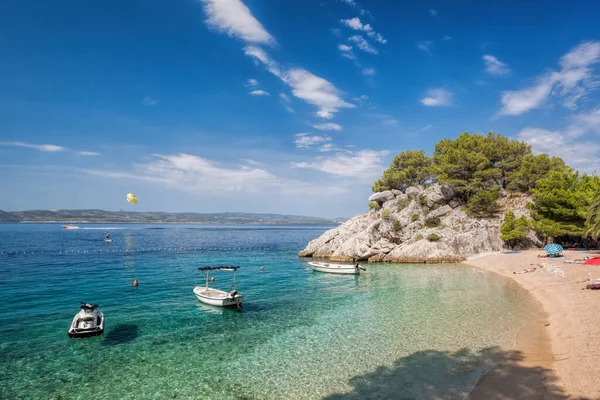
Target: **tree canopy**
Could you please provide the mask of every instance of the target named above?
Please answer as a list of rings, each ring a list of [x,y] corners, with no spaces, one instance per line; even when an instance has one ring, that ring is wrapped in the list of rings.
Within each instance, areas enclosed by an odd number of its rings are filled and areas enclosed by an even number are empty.
[[[588,212],[586,223],[588,227],[586,233],[594,239],[600,239],[600,191],[595,197],[590,206]]]
[[[390,167],[384,172],[383,177],[376,181],[372,191],[376,192],[393,189],[403,189],[409,186],[418,185],[423,185],[429,182],[434,177],[434,172],[432,168],[433,160],[425,154],[423,150],[411,151],[402,152],[395,156]]]
[[[494,214],[498,207],[497,200],[501,190],[527,192],[533,196],[532,215],[534,228],[544,236],[582,235],[589,231],[591,235],[600,236],[600,205],[595,203],[595,212],[589,211],[592,200],[600,191],[600,178],[595,175],[580,174],[571,168],[559,157],[551,157],[545,154],[534,155],[528,144],[494,133],[483,135],[464,132],[455,139],[443,139],[436,144],[431,158],[423,151],[405,151],[396,156],[391,165],[373,187],[375,192],[393,189],[402,190],[411,185],[426,185],[437,182],[453,186],[457,192],[457,197],[463,202],[470,213],[477,216],[489,216]]]

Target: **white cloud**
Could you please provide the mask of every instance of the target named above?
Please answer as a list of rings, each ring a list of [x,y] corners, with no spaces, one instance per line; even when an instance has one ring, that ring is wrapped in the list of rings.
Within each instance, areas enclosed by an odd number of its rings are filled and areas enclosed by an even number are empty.
[[[358,35],[354,35],[354,36],[349,37],[349,40],[355,42],[357,46],[359,49],[368,53],[374,54],[378,54],[378,51],[369,44],[362,36]]]
[[[452,39],[452,37],[446,34],[442,37],[442,39],[440,40],[444,41],[448,41]]]
[[[244,54],[254,58],[255,63],[264,65],[267,70],[291,87],[293,95],[317,107],[316,115],[322,118],[332,118],[333,114],[344,108],[351,108],[355,106],[342,99],[342,93],[330,82],[302,68],[287,69],[279,65],[275,60],[271,59],[263,49],[254,45],[249,45],[244,48]],[[233,36],[240,37],[247,42],[260,43],[274,43],[274,39],[266,32],[262,26],[254,17],[246,6],[238,0],[203,0],[205,4],[205,11],[209,17],[208,23],[215,26]]]
[[[247,46],[244,53],[253,57],[265,65],[268,70],[292,88],[292,94],[297,97],[318,108],[316,115],[322,118],[332,118],[334,113],[338,112],[341,108],[352,108],[356,106],[343,100],[341,92],[332,84],[328,81],[311,73],[305,69],[299,68],[284,70],[261,49],[254,46]]]
[[[421,51],[431,54],[431,49],[433,45],[433,42],[431,41],[426,40],[423,40],[416,42],[416,48]]]
[[[332,140],[332,138],[328,136],[312,136],[308,133],[299,133],[294,136],[295,138],[294,142],[297,148],[307,148]]]
[[[587,133],[593,133],[600,134],[600,108],[594,110],[581,113],[574,116],[570,125],[567,129],[567,135],[573,138],[579,137]]]
[[[20,147],[27,148],[35,149],[44,152],[69,152],[77,154],[83,156],[97,156],[101,154],[97,152],[87,151],[83,151],[71,150],[62,146],[55,145],[49,144],[34,144],[17,141],[11,142],[0,142],[0,146]]]
[[[437,88],[433,89],[427,90],[426,97],[421,100],[421,103],[426,106],[438,107],[439,106],[448,106],[452,104],[452,97],[453,97],[452,93],[445,89],[441,88]]]
[[[289,104],[290,102],[290,98],[284,93],[280,93],[279,95],[281,99],[285,101],[285,102]]]
[[[333,123],[324,123],[320,124],[313,125],[313,126],[315,129],[331,131],[331,130],[336,131],[340,131],[343,129],[342,128],[339,124]]]
[[[329,157],[318,157],[309,162],[292,162],[291,166],[296,168],[311,169],[320,171],[329,174],[348,177],[360,178],[364,180],[371,180],[375,177],[381,174],[384,169],[383,160],[382,158],[390,153],[387,151],[361,150],[359,151],[351,151],[341,152]]]
[[[562,57],[559,62],[561,70],[557,72],[551,71],[537,78],[535,85],[521,90],[503,92],[501,96],[502,106],[499,115],[518,115],[542,106],[551,94],[560,94],[563,98],[563,104],[567,107],[572,109],[576,108],[578,102],[586,96],[588,92],[598,87],[598,79],[594,75],[592,68],[600,62],[600,41],[580,44]]]
[[[318,107],[317,116],[328,119],[341,108],[352,108],[355,106],[341,99],[341,92],[332,84],[328,81],[313,74],[303,69],[293,69],[286,72],[285,82],[292,87],[292,92],[295,96],[304,100],[309,103]]]
[[[270,93],[267,92],[263,90],[257,89],[259,90],[254,90],[248,93],[251,95],[256,96],[270,96]]]
[[[399,122],[394,116],[387,114],[371,113],[365,114],[379,120],[382,125],[389,126],[397,126]]]
[[[265,29],[262,25],[252,14],[247,6],[241,0],[202,0],[204,4],[204,10],[207,16],[207,24],[232,37],[239,38],[246,42],[260,44],[274,44],[275,40]]]
[[[156,154],[151,162],[143,164],[135,164],[130,168],[132,172],[87,169],[81,170],[87,174],[118,179],[140,180],[160,184],[166,187],[194,193],[204,193],[211,190],[215,195],[223,196],[225,191],[234,194],[238,192],[253,193],[262,193],[270,191],[276,191],[284,195],[311,194],[316,195],[324,190],[331,194],[347,193],[347,189],[333,185],[329,188],[319,184],[282,178],[269,172],[262,168],[245,166],[227,167],[208,159],[184,153],[175,155],[164,155]]]
[[[339,0],[343,3],[350,5],[354,7],[356,6],[356,4],[354,0]]]
[[[431,15],[435,17],[437,15],[437,11],[434,9],[430,9],[429,12]]]
[[[152,106],[158,104],[159,101],[149,96],[147,96],[142,99],[142,103],[147,106]]]
[[[249,87],[253,88],[258,86],[259,84],[257,80],[255,79],[248,79],[246,82],[246,86]]]
[[[265,164],[261,162],[259,162],[255,160],[243,158],[239,160],[241,161],[251,165],[260,166],[264,166]]]
[[[328,143],[319,147],[318,150],[320,152],[330,152],[335,150],[335,148],[333,144],[332,143]]]
[[[367,32],[372,31],[372,27],[368,24],[363,25],[358,17],[355,17],[351,19],[342,19],[340,22],[350,28],[355,30],[359,30]]]
[[[525,142],[531,145],[535,153],[546,153],[552,156],[557,156],[562,158],[570,165],[583,172],[589,172],[600,171],[600,160],[597,156],[600,152],[600,142],[596,141],[588,142],[576,142],[560,131],[552,131],[543,129],[527,127],[517,135],[517,139]]]
[[[498,60],[495,56],[491,55],[484,55],[483,58],[484,63],[486,72],[491,75],[500,76],[509,74],[511,71],[509,67],[504,63]]]
[[[342,36],[342,32],[341,29],[337,28],[332,28],[331,31],[332,35],[337,37],[341,37]]]
[[[367,35],[377,42],[381,43],[382,44],[386,44],[387,42],[387,40],[380,34],[373,31],[371,31],[367,33]]]
[[[363,75],[372,76],[376,75],[376,70],[372,68],[366,68],[362,70]]]
[[[528,88],[518,91],[506,91],[501,93],[501,100],[503,107],[499,114],[506,115],[518,115],[530,110],[540,107],[551,93],[554,83],[549,75],[540,79],[538,84]]]
[[[351,51],[353,47],[345,45],[344,44],[340,44],[338,47],[339,50],[341,51],[348,52],[346,51]]]
[[[43,152],[59,152],[68,150],[64,147],[55,145],[47,144],[33,144],[15,141],[16,142],[0,142],[0,146],[5,146],[20,147],[36,149]]]

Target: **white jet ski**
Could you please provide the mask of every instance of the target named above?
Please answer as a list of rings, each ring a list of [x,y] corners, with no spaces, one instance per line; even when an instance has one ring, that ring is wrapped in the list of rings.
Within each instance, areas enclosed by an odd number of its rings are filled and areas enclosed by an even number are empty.
[[[98,305],[96,304],[81,303],[81,310],[75,315],[68,333],[68,338],[80,338],[101,335],[104,330],[104,314],[98,309]]]

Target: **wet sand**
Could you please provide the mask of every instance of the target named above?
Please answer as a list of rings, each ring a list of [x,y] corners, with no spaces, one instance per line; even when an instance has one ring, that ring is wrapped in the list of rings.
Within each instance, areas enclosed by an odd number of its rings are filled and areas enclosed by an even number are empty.
[[[483,377],[471,393],[468,399],[600,399],[600,320],[596,316],[600,308],[600,290],[581,290],[589,283],[596,282],[596,278],[600,278],[600,267],[564,263],[563,261],[537,257],[544,250],[531,250],[513,254],[494,253],[471,258],[467,264],[494,272],[514,280],[531,293],[540,304],[540,316],[525,326],[518,336],[511,356]],[[564,255],[570,260],[598,254],[575,251],[565,251]],[[533,267],[538,268],[533,272],[522,274],[515,273]],[[539,267],[540,263],[546,263],[546,268]],[[565,277],[560,276],[561,269]]]

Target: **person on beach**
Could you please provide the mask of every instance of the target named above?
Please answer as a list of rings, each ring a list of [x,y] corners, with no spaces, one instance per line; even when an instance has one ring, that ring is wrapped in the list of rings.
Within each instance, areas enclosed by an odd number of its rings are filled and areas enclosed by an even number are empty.
[[[526,273],[533,272],[537,269],[535,268],[530,268],[522,271],[514,272],[512,273],[514,274],[522,274]]]

